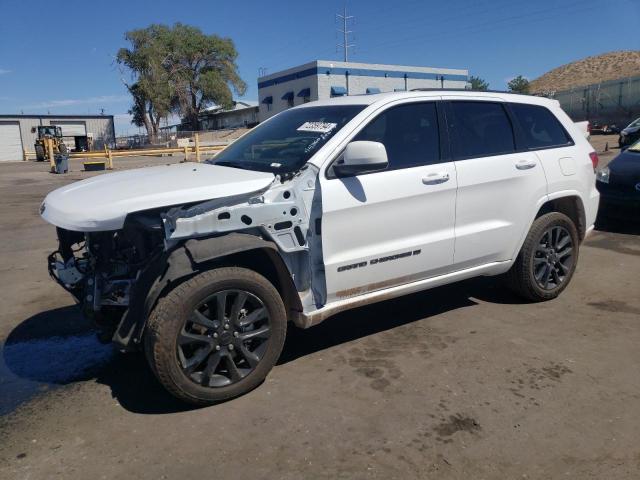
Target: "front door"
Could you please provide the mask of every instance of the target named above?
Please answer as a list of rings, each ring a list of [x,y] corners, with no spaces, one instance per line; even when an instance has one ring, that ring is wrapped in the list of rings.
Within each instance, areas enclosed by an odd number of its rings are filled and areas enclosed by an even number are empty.
[[[441,149],[440,122],[436,102],[421,102],[393,106],[379,114],[352,139],[382,142],[386,147],[389,163],[387,170],[345,178],[331,178],[331,168],[321,180],[322,200],[322,239],[328,302],[342,299],[438,275],[450,271],[453,262],[456,189],[456,175],[455,166]]]

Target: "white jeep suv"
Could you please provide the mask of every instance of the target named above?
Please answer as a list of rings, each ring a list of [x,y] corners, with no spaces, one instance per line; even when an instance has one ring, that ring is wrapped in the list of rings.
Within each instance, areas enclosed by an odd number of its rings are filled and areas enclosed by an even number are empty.
[[[439,90],[343,97],[301,105],[278,114],[246,134],[206,164],[186,163],[113,173],[84,180],[51,192],[41,206],[42,218],[57,226],[60,247],[48,259],[51,275],[75,297],[86,315],[96,320],[103,339],[114,342],[121,350],[143,348],[154,373],[170,392],[189,403],[206,404],[234,397],[259,385],[282,353],[288,321],[305,329],[342,310],[477,276],[506,274],[507,284],[528,301],[552,300],[567,286],[577,265],[579,245],[594,223],[598,202],[594,170],[598,159],[591,145],[554,100],[520,95]]]

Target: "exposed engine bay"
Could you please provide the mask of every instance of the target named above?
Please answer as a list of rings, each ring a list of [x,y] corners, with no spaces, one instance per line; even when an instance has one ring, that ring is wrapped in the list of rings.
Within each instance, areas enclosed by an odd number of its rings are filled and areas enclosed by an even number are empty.
[[[149,292],[160,293],[162,280],[178,262],[183,270],[197,271],[198,256],[188,246],[193,239],[206,240],[209,251],[231,234],[240,232],[268,245],[280,256],[298,293],[301,310],[313,310],[324,304],[326,300],[320,231],[321,205],[319,192],[316,188],[317,168],[308,164],[296,173],[277,176],[271,185],[260,191],[185,205],[166,207],[128,214],[121,229],[113,231],[91,232],[77,232],[57,227],[59,249],[48,257],[49,274],[80,303],[84,316],[92,319],[101,330],[101,340],[114,342],[124,349],[132,349],[132,343],[138,343],[142,334],[141,328],[131,326],[143,324],[150,304],[156,300]],[[168,282],[176,280],[169,277]]]

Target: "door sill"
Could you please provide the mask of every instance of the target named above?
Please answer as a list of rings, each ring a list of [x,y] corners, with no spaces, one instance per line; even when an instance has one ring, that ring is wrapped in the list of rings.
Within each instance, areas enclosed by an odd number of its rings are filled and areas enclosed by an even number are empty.
[[[398,297],[479,276],[488,275],[497,275],[505,272],[511,264],[511,261],[494,262],[413,282],[373,291],[348,298],[334,301],[316,310],[307,313],[298,311],[293,320],[296,325],[302,328],[308,328],[319,323],[340,312],[362,306]]]

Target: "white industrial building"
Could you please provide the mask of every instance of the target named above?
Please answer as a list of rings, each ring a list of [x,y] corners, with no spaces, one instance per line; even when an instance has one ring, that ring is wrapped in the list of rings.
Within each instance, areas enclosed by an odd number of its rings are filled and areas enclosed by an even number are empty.
[[[233,107],[230,109],[224,109],[218,106],[207,107],[199,116],[201,130],[213,130],[252,127],[258,123],[258,102],[239,100],[233,102]]]
[[[0,115],[0,161],[14,161],[23,160],[23,150],[33,152],[37,134],[37,126],[54,125],[61,127],[64,142],[70,151],[93,149],[102,149],[105,145],[111,145],[115,143],[114,117],[109,115]]]
[[[259,120],[262,121],[279,112],[296,105],[321,99],[325,99],[335,96],[369,94],[382,92],[411,90],[418,88],[468,88],[468,70],[456,69],[391,65],[316,60],[305,64],[258,78],[259,112]]]

